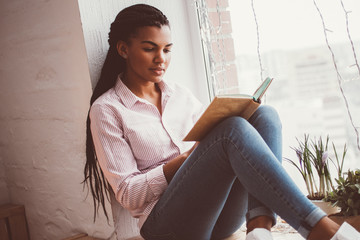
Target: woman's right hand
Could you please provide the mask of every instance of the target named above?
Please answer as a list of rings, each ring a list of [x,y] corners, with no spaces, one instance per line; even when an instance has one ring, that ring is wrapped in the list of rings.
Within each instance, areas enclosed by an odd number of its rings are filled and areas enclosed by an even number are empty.
[[[166,179],[169,184],[170,182],[177,171],[183,163],[198,145],[199,143],[200,142],[196,142],[192,148],[185,152],[179,155],[165,164],[163,167],[164,174]]]
[[[196,142],[193,146],[192,148],[182,154],[184,154],[185,157],[186,155],[186,159],[188,157],[199,144],[199,142]]]

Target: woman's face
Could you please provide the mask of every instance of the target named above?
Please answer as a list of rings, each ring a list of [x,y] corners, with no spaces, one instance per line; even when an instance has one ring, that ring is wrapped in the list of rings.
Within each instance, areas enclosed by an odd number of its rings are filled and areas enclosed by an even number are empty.
[[[128,43],[122,42],[118,42],[118,51],[126,60],[126,78],[133,83],[135,81],[139,83],[145,83],[152,82],[154,83],[162,81],[163,76],[169,65],[171,58],[171,49],[172,45],[171,38],[171,32],[169,26],[163,26],[159,28],[155,26],[149,26],[147,27],[143,27],[138,30],[135,36],[131,37]]]

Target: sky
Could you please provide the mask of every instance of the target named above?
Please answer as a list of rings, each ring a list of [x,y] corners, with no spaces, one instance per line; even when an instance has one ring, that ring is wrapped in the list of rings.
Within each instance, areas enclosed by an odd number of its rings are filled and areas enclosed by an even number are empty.
[[[331,30],[327,32],[330,43],[334,43],[344,41],[348,41],[346,26],[346,15],[341,4],[342,2],[347,12],[352,12],[348,14],[348,22],[350,34],[353,40],[360,39],[360,0],[270,0],[253,0],[253,4],[255,11],[258,24],[260,45],[260,51],[266,51],[272,49],[279,49],[283,48],[288,49],[299,48],[325,44],[325,37],[321,18],[313,1],[315,1],[323,16],[326,28]],[[229,0],[229,8],[231,16],[231,20],[235,42],[235,46],[237,53],[256,53],[257,49],[257,37],[256,28],[252,6],[252,0]]]

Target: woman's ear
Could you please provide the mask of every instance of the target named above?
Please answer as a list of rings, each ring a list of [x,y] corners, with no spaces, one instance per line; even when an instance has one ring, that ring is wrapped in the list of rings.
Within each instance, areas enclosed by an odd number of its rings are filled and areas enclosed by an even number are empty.
[[[127,44],[123,41],[118,41],[117,44],[117,49],[118,53],[122,58],[127,59]]]

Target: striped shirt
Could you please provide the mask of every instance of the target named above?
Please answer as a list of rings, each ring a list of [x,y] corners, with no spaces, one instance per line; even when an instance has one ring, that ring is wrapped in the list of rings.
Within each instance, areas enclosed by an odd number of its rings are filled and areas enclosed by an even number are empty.
[[[164,164],[192,147],[193,142],[183,142],[182,140],[200,116],[204,109],[203,105],[192,95],[190,91],[175,84],[157,83],[161,91],[162,113],[161,115],[156,106],[145,100],[134,95],[126,86],[119,77],[115,86],[97,99],[90,108],[91,129],[96,152],[100,166],[107,180],[110,184],[117,200],[122,206],[130,211],[131,215],[139,219],[139,227],[141,227],[154,206],[168,185],[163,172]]]

